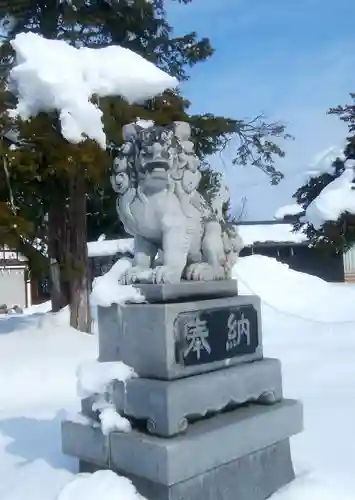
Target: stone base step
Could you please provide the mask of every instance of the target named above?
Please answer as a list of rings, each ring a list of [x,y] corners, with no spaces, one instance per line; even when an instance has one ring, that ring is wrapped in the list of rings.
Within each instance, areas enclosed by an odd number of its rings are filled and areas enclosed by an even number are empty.
[[[186,433],[174,438],[161,438],[133,430],[129,434],[113,433],[108,437],[103,436],[100,428],[78,422],[64,421],[62,425],[62,447],[64,453],[94,465],[99,468],[108,468],[133,479],[137,486],[141,488],[148,500],[163,500],[213,498],[206,492],[210,486],[215,494],[214,499],[232,500],[231,494],[233,488],[240,489],[240,497],[234,492],[234,500],[257,500],[266,498],[276,488],[292,479],[291,464],[287,445],[278,445],[302,430],[302,405],[296,400],[284,400],[272,406],[251,405],[190,425]],[[260,478],[261,490],[252,494],[253,476]],[[229,484],[225,494],[216,492],[223,491],[224,483]],[[283,461],[290,464],[285,466],[287,471],[281,465]],[[246,494],[242,493],[244,481]],[[213,481],[217,481],[216,486],[212,486]],[[233,479],[236,475],[240,480]]]
[[[214,414],[228,407],[233,408],[251,401],[263,404],[274,404],[282,399],[282,387],[281,366],[279,360],[266,358],[260,361],[239,365],[208,373],[171,381],[140,378],[128,380],[125,385],[117,382],[113,393],[113,398],[117,411],[129,418],[145,421],[148,433],[164,437],[173,436],[185,431],[188,425],[189,421],[201,419],[207,415]],[[92,410],[94,398],[88,398],[82,401],[82,412],[91,419],[99,418]]]
[[[140,494],[148,500],[265,500],[282,487],[286,485],[294,479],[294,472],[291,457],[289,439],[279,442],[228,463],[213,468],[201,474],[170,486],[151,481],[131,474],[125,476],[130,478]],[[92,473],[103,468],[91,463],[79,460],[79,471]]]

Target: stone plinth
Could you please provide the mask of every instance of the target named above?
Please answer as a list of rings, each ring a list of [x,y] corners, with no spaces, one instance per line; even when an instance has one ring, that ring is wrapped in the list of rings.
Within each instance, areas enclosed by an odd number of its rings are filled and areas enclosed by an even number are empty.
[[[208,372],[233,365],[262,359],[262,342],[260,304],[259,298],[254,296],[235,296],[223,298],[196,301],[144,304],[127,304],[121,307],[99,308],[100,361],[115,361],[120,360],[133,367],[140,377],[170,380]]]
[[[263,358],[260,301],[258,297],[238,295],[236,281],[188,283],[184,282],[176,285],[137,285],[147,299],[147,303],[99,308],[99,361],[122,361],[133,368],[139,376],[124,383],[114,382],[109,395],[118,412],[130,420],[133,430],[127,434],[114,432],[107,436],[102,435],[98,414],[92,410],[96,396],[82,400],[82,418],[62,423],[63,452],[79,459],[80,472],[110,469],[131,479],[140,493],[149,500],[264,500],[294,478],[289,438],[302,430],[302,405],[296,401],[283,399],[281,368],[279,360]]]
[[[152,379],[140,378],[128,380],[125,384],[116,382],[113,393],[113,401],[118,412],[129,418],[144,421],[148,432],[159,436],[168,437],[184,432],[190,422],[219,412],[226,409],[231,409],[249,402],[255,402],[261,404],[274,404],[282,399],[282,387],[281,366],[279,361],[275,359],[265,359],[252,363],[247,363],[216,371],[182,379],[167,381]],[[82,412],[87,416],[94,419],[99,418],[92,410],[94,398],[88,398],[82,402]]]
[[[135,485],[148,500],[162,500],[216,498],[223,500],[264,500],[280,487],[292,480],[293,472],[289,449],[288,438],[302,430],[302,407],[297,401],[284,400],[272,406],[251,405],[204,420],[191,425],[185,434],[171,439],[159,438],[135,430],[128,434],[113,433],[107,438],[102,435],[100,428],[75,422],[65,421],[62,427],[64,453],[75,457],[94,468],[108,468],[133,479]]]
[[[207,500],[265,500],[278,490],[286,485],[294,479],[294,472],[291,457],[289,440],[285,440],[257,451],[199,475],[171,486],[164,485],[130,475],[128,476],[133,482],[138,491],[148,499],[161,500],[196,500],[200,499]],[[103,468],[84,461],[79,461],[79,472],[92,473]]]
[[[133,286],[141,291],[148,302],[151,303],[182,302],[187,299],[196,301],[203,300],[231,297],[238,295],[237,280],[230,280],[205,282],[201,281],[182,281],[176,284],[163,284],[159,285],[145,284],[139,284]]]

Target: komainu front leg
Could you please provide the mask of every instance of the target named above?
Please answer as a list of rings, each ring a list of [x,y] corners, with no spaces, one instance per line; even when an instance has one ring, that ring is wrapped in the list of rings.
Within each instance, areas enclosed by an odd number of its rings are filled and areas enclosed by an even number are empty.
[[[186,265],[190,241],[186,230],[184,226],[178,227],[167,228],[164,233],[162,242],[163,250],[163,265],[158,266],[154,269],[153,280],[154,283],[180,283],[183,271]]]
[[[153,272],[152,267],[152,263],[157,253],[157,248],[155,244],[140,236],[136,236],[134,240],[135,251],[133,267],[129,268],[124,274],[120,281],[124,284],[131,284],[143,282],[152,282],[152,276]]]

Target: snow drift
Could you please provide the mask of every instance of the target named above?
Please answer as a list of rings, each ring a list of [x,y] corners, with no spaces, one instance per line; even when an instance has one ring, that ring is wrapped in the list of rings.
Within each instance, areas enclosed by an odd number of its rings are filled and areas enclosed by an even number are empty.
[[[321,323],[346,322],[355,322],[355,310],[353,305],[355,301],[355,288],[349,288],[343,284],[330,284],[319,278],[290,269],[288,265],[279,262],[275,259],[259,255],[252,255],[238,260],[233,270],[233,277],[238,280],[238,287],[241,294],[254,294],[260,296],[263,304],[268,306],[281,313],[310,321],[316,321]]]

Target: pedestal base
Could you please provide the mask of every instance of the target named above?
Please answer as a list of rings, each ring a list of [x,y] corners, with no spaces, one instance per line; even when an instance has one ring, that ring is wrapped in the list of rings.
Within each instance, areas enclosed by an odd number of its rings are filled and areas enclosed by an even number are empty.
[[[206,472],[171,486],[161,484],[132,475],[128,475],[139,492],[149,500],[265,500],[278,490],[294,479],[294,474],[291,457],[289,439],[279,442],[233,461],[214,468]],[[80,472],[94,472],[102,468],[94,464],[80,460],[79,465]]]
[[[133,480],[136,486],[148,500],[202,500],[218,498],[222,500],[263,500],[292,479],[293,474],[288,442],[289,437],[301,431],[302,427],[302,407],[298,401],[285,400],[270,407],[252,405],[192,424],[184,435],[173,438],[160,438],[134,430],[127,434],[113,433],[108,437],[103,436],[100,428],[79,422],[65,421],[62,427],[63,448],[64,452],[96,467],[110,469]]]

